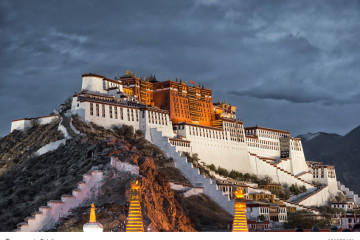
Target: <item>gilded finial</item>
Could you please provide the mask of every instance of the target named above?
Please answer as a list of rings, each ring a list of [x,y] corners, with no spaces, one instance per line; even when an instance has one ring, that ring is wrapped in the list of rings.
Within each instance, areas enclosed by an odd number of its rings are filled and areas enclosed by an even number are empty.
[[[139,184],[138,180],[135,180],[130,182],[131,188],[131,189],[136,190],[138,190],[140,188],[140,184]]]
[[[235,192],[235,197],[236,199],[240,199],[244,198],[244,193],[242,189],[240,188],[236,191]]]
[[[95,209],[94,203],[92,203],[91,206],[90,214],[90,218],[89,222],[92,223],[96,222],[96,218]]]

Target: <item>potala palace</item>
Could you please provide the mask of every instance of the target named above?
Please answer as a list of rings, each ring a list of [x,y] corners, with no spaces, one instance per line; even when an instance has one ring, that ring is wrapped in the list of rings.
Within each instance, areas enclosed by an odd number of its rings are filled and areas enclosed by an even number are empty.
[[[116,79],[111,79],[95,74],[82,74],[82,89],[73,95],[71,114],[77,114],[84,122],[93,122],[106,128],[114,126],[127,125],[142,131],[146,139],[153,143],[174,159],[175,165],[191,182],[196,188],[209,196],[229,213],[234,214],[234,199],[233,195],[237,187],[241,187],[245,193],[245,198],[252,200],[258,200],[261,196],[268,199],[270,203],[260,202],[248,203],[246,215],[250,219],[255,216],[261,215],[265,216],[265,220],[272,220],[280,222],[286,221],[286,212],[305,209],[317,214],[312,207],[327,204],[330,198],[334,198],[341,191],[347,195],[346,207],[350,202],[355,205],[360,204],[358,196],[337,181],[334,166],[325,165],[319,162],[306,162],[300,138],[292,137],[288,131],[280,130],[259,126],[245,127],[243,122],[236,119],[236,107],[223,102],[213,100],[212,90],[191,82],[170,80],[161,82],[151,79],[138,77],[128,70],[125,75]],[[214,178],[206,179],[182,157],[183,152],[197,155],[205,169],[212,164],[229,170],[235,170],[242,173],[256,174],[259,178],[270,177],[272,182],[261,185],[237,181],[221,176],[212,171]],[[279,188],[285,184],[289,185],[305,186],[306,190],[302,193],[287,200],[282,200],[272,195],[270,189]],[[12,121],[12,130],[17,129],[22,130],[29,126],[31,119],[21,119]],[[44,123],[51,120],[51,116],[38,119]],[[173,188],[182,188],[174,183]],[[276,211],[271,210],[276,207]]]

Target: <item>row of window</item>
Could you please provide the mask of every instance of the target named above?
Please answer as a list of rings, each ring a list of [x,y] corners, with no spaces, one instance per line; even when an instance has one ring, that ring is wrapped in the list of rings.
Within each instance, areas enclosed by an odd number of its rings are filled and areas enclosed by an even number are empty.
[[[221,131],[212,130],[206,129],[200,127],[196,127],[190,126],[190,135],[198,136],[202,136],[211,138],[220,139],[227,139],[226,135]]]
[[[290,136],[288,134],[272,131],[262,130],[258,129],[258,135],[262,137],[273,138],[273,139],[277,139],[281,137],[286,137]],[[256,134],[256,129],[252,129],[250,130],[245,130],[245,133],[248,135],[252,135]]]
[[[111,118],[124,120],[124,112],[126,112],[127,120],[130,121],[139,121],[139,110],[130,109],[108,105],[100,104],[96,104],[90,103],[90,115],[92,116],[96,116],[100,117],[100,107],[101,109],[101,115],[104,119],[108,114],[109,118]],[[108,106],[108,113],[106,113],[106,106]],[[94,115],[94,104],[95,106],[96,113]]]
[[[178,99],[180,98],[174,97],[173,96],[173,101],[176,102],[185,103],[183,104],[188,104],[188,100],[186,99],[182,100],[182,98]],[[173,94],[174,96],[174,93]]]
[[[155,124],[166,125],[167,127],[168,123],[167,119],[166,114],[156,112],[148,111],[148,122],[151,123]]]
[[[186,147],[190,147],[190,143],[178,141],[174,141],[170,140],[170,143],[175,146]]]

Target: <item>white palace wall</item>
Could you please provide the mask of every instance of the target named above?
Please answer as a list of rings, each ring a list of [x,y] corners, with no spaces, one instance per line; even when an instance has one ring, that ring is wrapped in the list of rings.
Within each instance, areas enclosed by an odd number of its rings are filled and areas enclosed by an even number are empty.
[[[146,136],[149,132],[149,128],[155,127],[164,133],[164,135],[169,136],[169,137],[173,136],[172,125],[168,114],[161,112],[154,111],[148,110],[141,110],[135,107],[124,105],[114,105],[103,103],[78,102],[76,97],[73,97],[72,114],[78,114],[80,118],[87,122],[93,122],[97,124],[106,128],[110,128],[113,126],[120,126],[125,125],[132,126],[136,130],[142,130]],[[91,105],[92,103],[93,114],[91,114]],[[97,112],[97,107],[98,105],[99,112]]]
[[[103,78],[99,76],[100,77],[94,76],[87,76],[82,78],[82,89],[85,89],[91,91],[102,93],[107,93],[104,89]]]
[[[207,165],[213,164],[217,167],[220,166],[230,171],[235,170],[247,173],[253,173],[254,170],[250,163],[246,143],[230,140],[229,132],[220,130],[210,129],[205,127],[197,126],[197,131],[203,133],[197,135],[192,133],[194,132],[189,129],[193,126],[185,125],[179,127],[182,128],[178,130],[178,136],[186,137],[184,138],[191,143],[189,148],[181,147],[183,148],[177,147],[177,150],[187,150],[191,153],[197,153],[200,161],[205,163]],[[208,135],[204,135],[206,130]]]
[[[309,169],[306,163],[305,157],[303,151],[294,150],[290,149],[289,156],[291,160],[291,167],[292,171],[291,172],[295,175],[303,172],[307,172]]]
[[[275,165],[289,172],[291,172],[291,159],[282,159]]]

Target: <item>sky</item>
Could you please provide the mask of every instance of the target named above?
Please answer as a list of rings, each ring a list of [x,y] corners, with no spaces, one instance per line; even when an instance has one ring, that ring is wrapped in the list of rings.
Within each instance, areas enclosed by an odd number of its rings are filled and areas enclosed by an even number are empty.
[[[86,73],[96,73],[111,78],[122,75],[128,69],[141,76],[155,74],[158,80],[179,79],[195,82],[213,90],[214,101],[220,99],[237,106],[237,117],[243,121],[245,126],[260,126],[291,131],[292,135],[321,131],[343,134],[360,125],[360,1],[304,0],[300,1],[214,0],[151,0],[91,0],[53,1],[45,0],[0,0],[0,136],[8,135],[11,125],[11,120],[48,115],[56,107],[81,88],[81,74]]]

